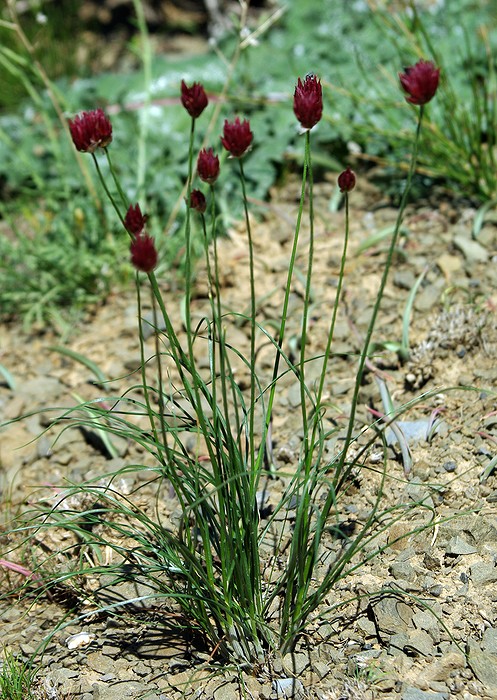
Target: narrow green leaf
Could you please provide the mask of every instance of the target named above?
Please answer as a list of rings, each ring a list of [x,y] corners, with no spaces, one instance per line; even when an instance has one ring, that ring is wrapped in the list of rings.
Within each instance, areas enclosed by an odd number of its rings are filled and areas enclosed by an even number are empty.
[[[356,251],[356,255],[360,254],[366,250],[377,245],[386,238],[392,235],[395,229],[395,225],[391,225],[373,233],[373,234],[364,240],[358,247]],[[408,229],[402,226],[400,229],[399,235],[404,236],[410,235]]]
[[[0,375],[2,375],[5,381],[9,388],[13,391],[15,390],[15,381],[13,376],[6,367],[0,364]]]
[[[409,294],[404,311],[402,327],[402,344],[399,353],[403,359],[407,359],[409,352],[409,329],[412,310],[416,294],[424,278],[428,271],[429,267],[427,265],[418,277]]]
[[[48,349],[71,358],[87,367],[95,376],[98,381],[94,383],[102,388],[108,380],[98,366],[91,360],[85,356],[70,349],[60,346],[50,346]]]
[[[474,221],[472,231],[472,238],[476,239],[480,233],[484,223],[486,215],[488,211],[494,208],[497,204],[497,197],[487,202],[477,210]]]

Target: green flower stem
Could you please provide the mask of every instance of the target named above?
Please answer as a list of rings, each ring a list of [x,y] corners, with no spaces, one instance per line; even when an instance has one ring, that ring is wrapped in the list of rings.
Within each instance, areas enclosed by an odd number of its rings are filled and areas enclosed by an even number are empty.
[[[157,304],[152,288],[151,291],[151,299],[154,327],[154,332],[155,352],[157,364],[158,394],[158,405],[159,411],[162,442],[162,446],[170,463],[171,462],[168,448],[167,429],[165,419],[164,384],[163,379],[162,356],[159,339]],[[140,332],[141,330],[141,320],[140,322]],[[143,357],[142,364],[143,366]]]
[[[254,248],[250,222],[246,189],[246,182],[242,159],[238,158],[249,250],[250,304],[250,365],[251,375],[249,409],[248,439],[250,488],[249,493],[243,492],[243,480],[248,475],[245,469],[238,477],[237,484],[238,490],[237,497],[241,518],[236,525],[239,529],[237,538],[241,546],[240,554],[243,558],[243,566],[240,570],[238,583],[240,587],[244,584],[245,591],[242,599],[247,611],[247,616],[254,644],[258,644],[258,633],[257,624],[262,608],[262,598],[259,553],[257,534],[251,530],[257,527],[258,515],[255,499],[260,470],[260,463],[255,454],[255,393],[256,389],[255,372],[256,301],[255,282]],[[226,352],[225,346],[221,350],[222,354]],[[260,452],[265,450],[262,446]],[[261,651],[256,654],[260,656]]]
[[[191,212],[190,203],[193,174],[193,162],[195,127],[196,120],[192,117],[189,142],[188,173],[186,193],[185,253],[185,322],[189,362],[188,363],[189,369],[192,379],[192,384],[189,389],[190,393],[189,397],[193,407],[195,407],[195,413],[198,425],[202,435],[207,436],[210,431],[201,404],[200,378],[196,370],[193,342],[193,336],[191,318],[191,295],[192,273],[191,250]],[[222,464],[219,460],[219,455],[212,446],[210,440],[207,440],[207,447],[214,468],[219,468]],[[215,405],[211,405],[215,416],[218,416]],[[208,397],[212,402],[212,395]],[[220,510],[223,510],[221,505]]]
[[[153,271],[147,274],[153,293],[159,307],[165,325],[166,335],[170,343],[170,347],[171,355],[183,381],[187,381],[184,373],[184,369],[189,367],[188,357],[185,355],[178,338],[175,332],[165,306],[160,290],[158,286],[157,279]],[[189,386],[187,382],[186,386]]]
[[[191,123],[189,145],[188,168],[188,174],[186,194],[186,213],[185,236],[185,250],[186,254],[185,261],[185,322],[187,335],[188,349],[192,366],[194,365],[193,345],[193,341],[191,329],[191,278],[192,274],[191,255],[191,229],[190,206],[190,198],[192,186],[193,168],[193,152],[195,128],[195,119],[191,118]]]
[[[127,198],[122,188],[119,180],[117,176],[111,160],[109,151],[106,146],[104,149],[109,167],[110,172],[124,208],[127,211],[129,203]]]
[[[313,265],[314,249],[314,220],[313,197],[313,180],[310,143],[310,131],[306,131],[305,148],[305,159],[307,162],[307,167],[309,187],[309,223],[310,227],[308,257],[308,261],[301,330],[299,372],[300,394],[304,448],[304,457],[307,471],[310,464],[311,458],[309,455],[309,440],[306,401],[305,364],[306,356],[307,334],[308,318],[311,295],[311,286]],[[311,456],[312,454],[312,442],[311,444]]]
[[[139,272],[136,270],[135,277],[135,285],[137,297],[138,317],[138,333],[140,345],[140,363],[141,377],[144,394],[144,396],[151,428],[155,443],[158,444],[158,436],[155,424],[154,416],[150,400],[149,389],[146,377],[146,364],[143,333],[142,328],[142,315],[141,292],[139,277]]]
[[[294,535],[291,542],[287,568],[288,575],[284,592],[280,640],[285,637],[289,628],[293,629],[300,616],[310,583],[316,553],[309,553],[307,546],[309,539],[312,522],[309,516],[315,479],[310,479],[314,446],[314,430],[311,441],[309,437],[308,420],[306,402],[308,394],[305,379],[305,369],[308,319],[310,302],[314,251],[314,219],[313,196],[313,179],[310,144],[310,132],[306,131],[305,154],[309,185],[309,216],[310,232],[306,281],[302,318],[299,365],[299,379],[303,435],[303,451],[301,459],[304,466],[303,474],[300,478],[299,487],[298,502],[294,527]]]
[[[411,188],[412,180],[416,165],[420,134],[424,110],[424,105],[420,105],[418,122],[413,145],[413,150],[405,188],[401,199],[394,230],[390,244],[378,292],[360,356],[351,407],[344,447],[341,453],[333,479],[333,486],[327,499],[325,508],[331,506],[335,496],[330,493],[339,489],[349,449],[351,442],[363,372],[368,355],[370,344],[393,259],[409,193]]]
[[[195,409],[196,416],[201,433],[206,436],[210,434],[210,430],[204,413],[201,409],[200,392],[201,386],[204,394],[206,393],[205,386],[202,382],[201,378],[197,373],[194,366],[191,365],[189,357],[184,351],[180,342],[175,332],[158,285],[154,271],[147,274],[154,295],[161,313],[165,325],[166,335],[170,343],[170,348],[171,356],[177,369],[188,400]],[[216,454],[209,439],[206,444],[212,464],[216,467]],[[188,380],[185,370],[191,375],[192,381]]]
[[[249,461],[252,472],[252,477],[256,475],[258,470],[254,468],[255,466],[255,436],[254,432],[255,418],[255,346],[256,324],[256,306],[255,283],[254,254],[253,242],[250,222],[246,189],[246,184],[242,158],[238,158],[239,166],[245,217],[249,249],[250,302],[251,303],[250,318],[250,366],[252,375],[250,383],[250,399],[248,435],[250,459]]]
[[[349,215],[349,193],[345,191],[345,226],[344,239],[340,267],[337,284],[336,292],[324,355],[322,368],[316,397],[314,418],[311,442],[311,446],[315,444],[316,434],[319,425],[321,412],[321,404],[324,388],[324,386],[334,333],[341,295],[343,284],[349,237],[350,224]]]
[[[266,439],[271,421],[273,404],[274,404],[282,348],[285,334],[292,280],[296,259],[305,198],[306,185],[308,172],[308,165],[307,158],[304,158],[301,191],[299,206],[292,247],[290,258],[284,297],[277,343],[277,348],[269,394],[265,419],[264,434],[261,441],[263,447],[266,443]],[[264,448],[259,451],[258,464],[259,467],[264,458]],[[309,132],[306,132],[306,141],[309,141]],[[271,470],[274,471],[274,465],[270,465]]]
[[[216,328],[216,338],[219,349],[219,375],[221,380],[223,407],[224,416],[229,417],[229,408],[227,384],[229,378],[229,382],[232,392],[232,403],[235,414],[235,420],[238,450],[240,456],[242,453],[239,407],[239,399],[236,393],[230,365],[228,360],[225,333],[222,322],[223,316],[222,310],[221,293],[219,281],[219,261],[216,230],[216,202],[214,185],[211,185],[211,220],[212,224],[211,237],[213,252],[213,266],[214,266],[212,283],[215,300],[215,305],[212,310],[213,317]]]
[[[200,216],[203,234],[204,252],[206,262],[208,290],[209,301],[211,309],[212,323],[208,322],[208,339],[210,346],[209,350],[211,385],[211,390],[213,413],[213,424],[214,434],[220,438],[215,440],[216,450],[216,465],[223,466],[223,458],[220,449],[223,431],[219,419],[219,414],[216,409],[217,405],[217,388],[218,384],[217,379],[218,374],[217,367],[217,352],[216,345],[221,345],[221,340],[219,334],[219,328],[216,317],[216,309],[213,290],[215,285],[210,258],[206,222],[203,212]],[[221,349],[220,352],[220,362],[222,363],[223,357]],[[223,380],[223,373],[221,369],[220,373],[221,381]],[[228,415],[225,410],[224,416]]]
[[[106,194],[113,207],[117,214],[120,221],[125,229],[127,231],[125,224],[124,218],[115,200],[108,187],[104,178],[97,159],[95,153],[91,153],[96,169],[98,176]],[[132,234],[129,234],[131,238],[133,238]]]

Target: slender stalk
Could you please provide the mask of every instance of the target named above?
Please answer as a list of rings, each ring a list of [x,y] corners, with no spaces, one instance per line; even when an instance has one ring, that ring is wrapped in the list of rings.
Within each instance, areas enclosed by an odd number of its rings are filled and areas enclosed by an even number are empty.
[[[123,206],[126,211],[128,207],[128,199],[125,194],[122,188],[119,180],[117,176],[113,165],[110,156],[109,150],[106,146],[104,149],[109,167],[110,172]]]
[[[310,444],[314,444],[317,430],[319,424],[320,418],[321,403],[324,389],[324,384],[327,372],[336,322],[340,301],[344,278],[349,236],[350,223],[349,218],[349,193],[345,191],[345,224],[344,239],[340,267],[338,276],[336,293],[334,302],[323,360],[323,363],[316,397],[312,439]]]
[[[191,252],[191,225],[190,208],[189,204],[192,186],[193,168],[193,152],[195,128],[195,119],[191,118],[191,123],[189,143],[188,170],[188,175],[186,193],[186,199],[187,203],[186,212],[185,237],[185,321],[189,356],[192,367],[194,363],[193,340],[191,326],[191,283],[192,279]]]
[[[237,445],[239,454],[242,454],[240,414],[239,407],[239,400],[236,394],[230,364],[228,360],[225,334],[222,321],[223,317],[220,285],[219,282],[219,260],[216,229],[216,211],[215,188],[211,184],[211,219],[212,225],[211,238],[213,250],[213,266],[214,266],[212,283],[215,300],[215,305],[212,310],[214,322],[216,327],[216,334],[219,351],[219,374],[221,382],[221,386],[223,405],[223,411],[226,418],[229,416],[229,406],[227,384],[227,380],[229,376],[232,393],[232,399],[233,409],[235,413],[235,421],[237,436]]]
[[[278,335],[277,346],[265,418],[264,433],[261,441],[261,445],[265,446],[272,415],[272,410],[274,402],[282,349],[285,333],[287,320],[292,278],[295,266],[305,198],[306,185],[308,172],[308,163],[305,157],[303,168],[301,191],[299,206],[293,241],[289,264],[279,330]],[[258,468],[263,461],[265,449],[261,449],[258,456]],[[274,469],[273,465],[269,465],[272,471]]]
[[[280,638],[283,638],[288,627],[293,628],[293,619],[298,618],[301,605],[301,597],[305,595],[308,586],[306,573],[308,569],[307,546],[311,521],[309,517],[312,485],[309,481],[313,449],[313,442],[309,440],[308,418],[306,402],[308,394],[305,379],[305,370],[308,316],[311,296],[311,289],[314,249],[314,233],[313,182],[310,143],[310,130],[305,133],[305,151],[304,162],[308,173],[309,189],[309,219],[310,227],[307,272],[301,326],[299,369],[298,375],[300,387],[300,393],[303,439],[303,450],[300,465],[304,464],[304,473],[297,486],[295,494],[298,501],[294,530],[286,569],[287,573],[282,609]]]
[[[405,186],[401,200],[394,229],[387,256],[379,288],[359,359],[351,407],[344,447],[341,453],[333,479],[334,488],[338,491],[352,438],[362,377],[372,337],[392,262],[411,187],[413,174],[415,170],[422,122],[424,111],[424,104],[420,108],[417,127],[414,140],[412,156]],[[329,507],[328,503],[330,495],[324,508]]]
[[[255,420],[255,383],[254,379],[255,371],[255,347],[256,325],[256,302],[255,283],[254,250],[246,190],[246,184],[242,158],[238,158],[240,173],[246,227],[248,239],[249,255],[250,299],[250,364],[251,370],[249,416],[248,434],[249,446],[249,463],[254,477],[256,473],[255,464],[255,436],[254,432]]]
[[[154,332],[155,352],[157,364],[158,394],[159,419],[161,432],[162,444],[167,456],[168,452],[168,445],[167,428],[164,417],[165,413],[164,392],[162,356],[159,340],[158,320],[157,309],[157,303],[152,288],[151,291],[151,299],[154,327]],[[140,331],[141,329],[141,321],[140,323]]]
[[[150,399],[150,395],[146,375],[146,363],[144,341],[142,327],[142,315],[141,292],[138,270],[136,271],[135,278],[135,285],[137,297],[138,334],[140,346],[140,364],[141,378],[147,412],[149,418],[151,430],[154,440],[157,445],[159,444],[157,431]]]
[[[308,318],[311,295],[311,288],[314,252],[314,221],[313,198],[313,180],[310,143],[310,129],[305,133],[305,158],[307,165],[309,188],[309,223],[310,227],[309,238],[308,261],[301,329],[300,348],[299,376],[302,423],[304,446],[304,460],[307,468],[311,460],[309,453],[309,448],[312,453],[312,444],[309,446],[309,436],[307,414],[306,399],[305,364],[306,356],[307,334]]]
[[[97,159],[95,153],[92,152],[91,155],[93,159],[99,179],[108,198],[117,214],[119,219],[126,231],[126,227],[123,215],[122,215],[121,211],[108,187],[100,167]],[[130,234],[131,238],[133,236]]]

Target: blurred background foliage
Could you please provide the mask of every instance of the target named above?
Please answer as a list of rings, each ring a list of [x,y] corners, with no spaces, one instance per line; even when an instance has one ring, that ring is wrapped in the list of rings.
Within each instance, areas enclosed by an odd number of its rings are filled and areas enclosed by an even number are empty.
[[[302,163],[302,145],[291,104],[296,78],[312,70],[324,81],[325,116],[312,135],[317,178],[350,164],[379,179],[388,195],[397,197],[410,146],[414,116],[398,87],[397,71],[421,57],[434,60],[443,69],[440,95],[429,105],[417,183],[419,195],[437,183],[446,190],[483,204],[497,196],[497,177],[495,140],[497,103],[495,74],[497,3],[462,0],[307,0],[251,3],[246,13],[242,4],[183,0],[37,0],[7,0],[0,23],[0,318],[22,318],[27,326],[54,327],[66,334],[74,317],[130,275],[126,238],[98,188],[88,156],[77,154],[67,135],[65,119],[82,110],[102,107],[111,115],[114,131],[112,155],[130,202],[138,201],[150,215],[151,230],[159,242],[163,272],[181,269],[183,250],[180,230],[184,211],[182,191],[186,175],[189,119],[179,102],[179,82],[203,81],[212,103],[198,124],[198,144],[212,145],[219,153],[223,119],[238,114],[250,118],[255,140],[245,168],[253,200],[265,200],[272,184],[281,183]],[[239,183],[232,167],[222,156],[222,174],[218,184],[219,228],[224,231],[240,213],[232,206]]]

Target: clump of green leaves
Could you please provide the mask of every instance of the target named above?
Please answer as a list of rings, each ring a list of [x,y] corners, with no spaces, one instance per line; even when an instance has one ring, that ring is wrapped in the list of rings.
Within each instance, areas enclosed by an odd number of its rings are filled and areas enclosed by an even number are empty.
[[[34,698],[32,691],[34,678],[37,671],[32,665],[16,658],[12,652],[6,651],[3,658],[0,662],[0,697],[4,700],[30,700]]]
[[[240,40],[239,31],[227,35],[206,56],[153,57],[144,21],[138,23],[143,70],[125,75],[109,73],[68,84],[68,80],[50,81],[14,14],[0,25],[1,37],[9,36],[5,49],[0,47],[0,62],[4,70],[28,98],[17,112],[0,116],[0,195],[4,201],[0,214],[14,233],[3,242],[0,263],[0,288],[19,289],[26,283],[21,274],[30,273],[27,303],[16,292],[0,296],[0,316],[22,316],[27,325],[42,318],[45,324],[63,316],[64,309],[85,307],[122,279],[122,266],[108,265],[110,219],[101,218],[98,246],[87,247],[81,240],[74,249],[72,237],[63,232],[73,226],[74,202],[80,192],[89,192],[84,212],[89,218],[103,216],[99,196],[85,163],[69,148],[64,130],[64,116],[100,105],[121,113],[121,133],[116,148],[122,148],[137,169],[123,168],[119,175],[127,196],[141,201],[152,222],[162,221],[161,260],[168,269],[183,266],[184,248],[175,234],[182,221],[182,187],[187,173],[188,145],[184,135],[188,125],[178,97],[179,78],[193,76],[204,83],[209,94],[220,96],[207,131],[213,143],[218,139],[223,118],[238,110],[248,116],[256,135],[246,180],[254,199],[264,200],[275,181],[284,182],[286,173],[303,163],[297,130],[289,106],[288,75],[315,71],[322,76],[327,115],[313,133],[315,177],[328,170],[341,170],[353,143],[363,159],[383,164],[384,187],[394,191],[399,169],[405,171],[409,160],[411,112],[406,103],[401,110],[396,71],[420,57],[431,59],[443,70],[439,101],[427,110],[417,171],[428,185],[434,179],[479,199],[490,200],[497,195],[496,138],[495,18],[485,4],[456,0],[431,13],[406,0],[403,13],[386,13],[386,2],[332,3],[321,1],[295,3],[262,18],[253,35]],[[218,184],[217,211],[222,230],[244,214],[238,204],[239,183],[222,173]],[[18,221],[36,209],[50,209],[54,217],[49,237],[43,225],[35,226],[27,241]],[[201,254],[202,241],[194,236],[192,252]],[[77,255],[84,262],[77,270]]]
[[[371,22],[381,38],[381,43],[389,46],[390,55],[381,70],[385,70],[394,61],[408,64],[419,58],[430,59],[441,69],[441,82],[438,100],[427,113],[417,172],[432,180],[437,180],[457,191],[484,201],[497,196],[497,84],[495,66],[495,18],[486,6],[462,0],[434,10],[420,9],[418,4],[408,0],[397,12],[379,0],[368,0]],[[366,58],[362,52],[357,55],[362,75],[359,84],[342,84],[353,111],[351,138],[362,146],[364,159],[371,156],[391,173],[399,168],[406,169],[409,158],[409,132],[406,109],[403,113],[396,108],[398,97],[394,81],[372,80],[373,75],[381,76],[378,67],[372,65],[372,56]],[[371,86],[365,89],[365,81]]]
[[[21,317],[26,327],[36,324],[42,327],[51,324],[64,333],[69,315],[73,317],[107,294],[113,282],[118,278],[125,279],[127,269],[125,248],[119,238],[107,229],[93,208],[78,206],[77,201],[72,206],[61,212],[61,204],[55,202],[34,214],[26,212],[24,220],[10,218],[11,234],[0,236],[0,315],[4,318]]]

